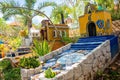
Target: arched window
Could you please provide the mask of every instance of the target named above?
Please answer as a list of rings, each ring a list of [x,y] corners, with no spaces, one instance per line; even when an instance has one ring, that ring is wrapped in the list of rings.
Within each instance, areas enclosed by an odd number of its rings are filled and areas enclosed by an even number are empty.
[[[62,38],[62,31],[60,30],[59,29],[59,33]]]
[[[64,31],[66,30],[62,31],[62,36],[66,37],[66,31]]]
[[[56,38],[57,36],[57,31],[55,29],[53,32],[53,37]]]

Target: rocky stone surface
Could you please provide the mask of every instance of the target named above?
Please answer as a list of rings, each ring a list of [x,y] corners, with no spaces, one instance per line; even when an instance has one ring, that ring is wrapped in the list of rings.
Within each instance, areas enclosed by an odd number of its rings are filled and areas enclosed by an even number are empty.
[[[35,68],[27,69],[22,68],[21,71],[21,79],[24,80],[29,80],[31,76],[33,76],[35,74],[40,73],[40,71],[42,67],[40,66],[36,68],[34,69]]]
[[[98,70],[104,70],[109,64],[111,60],[110,48],[110,44],[109,40],[108,40],[104,42],[96,48],[91,52],[87,54],[84,58],[77,63],[73,64],[70,69],[69,69],[62,71],[58,75],[57,74],[55,78],[51,79],[48,80],[93,80],[94,75],[95,75]],[[64,51],[65,49],[69,49],[67,48],[71,46],[69,44],[69,46],[61,48],[59,49],[62,49]],[[56,53],[59,54],[59,51],[56,50]],[[45,78],[44,80],[46,80]],[[55,52],[54,53],[55,55]]]

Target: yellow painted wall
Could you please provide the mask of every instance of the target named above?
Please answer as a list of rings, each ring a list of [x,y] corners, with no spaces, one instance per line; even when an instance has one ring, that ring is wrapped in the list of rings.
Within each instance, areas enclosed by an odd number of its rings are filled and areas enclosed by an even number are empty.
[[[109,12],[103,11],[99,11],[97,12],[93,12],[91,15],[91,21],[93,21],[95,23],[96,27],[97,36],[99,33],[102,33],[102,35],[107,35],[112,33],[112,25],[111,16]],[[86,37],[84,36],[88,36],[87,27],[87,26],[89,22],[88,17],[90,14],[86,14],[83,16],[79,17],[79,21],[80,31],[80,35]],[[100,29],[98,27],[96,23],[98,20],[104,20],[104,28]],[[108,30],[106,27],[106,22],[108,18],[110,21],[110,27]],[[106,30],[105,31],[105,29],[106,29]]]
[[[60,37],[58,33],[57,32],[57,37],[54,37],[53,35],[53,31],[56,29],[53,27],[48,27],[48,39],[49,41],[56,40],[60,40]],[[57,27],[57,30],[60,31],[66,31],[66,35],[69,36],[68,32],[69,34],[69,28],[66,26],[62,26],[60,27],[61,26]]]

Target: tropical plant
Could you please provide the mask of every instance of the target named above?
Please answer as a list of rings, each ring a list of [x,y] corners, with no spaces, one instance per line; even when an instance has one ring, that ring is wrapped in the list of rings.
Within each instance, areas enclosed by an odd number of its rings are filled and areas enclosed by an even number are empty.
[[[13,50],[15,50],[21,45],[22,41],[22,39],[18,36],[19,37],[10,38],[8,41],[9,46],[11,46]]]
[[[62,39],[62,43],[63,41],[66,45],[67,44],[72,42],[72,39],[71,38],[67,36],[63,36]]]
[[[20,67],[28,69],[32,68],[36,68],[36,67],[40,66],[40,62],[34,57],[25,58],[25,57],[21,59],[20,60]]]
[[[78,22],[78,17],[84,14],[84,10],[83,10],[85,6],[84,5],[84,0],[64,0],[66,5],[69,6],[72,12],[70,14],[72,18],[73,18],[75,22]]]
[[[50,46],[46,40],[39,42],[38,40],[34,40],[33,43],[34,46],[32,48],[33,52],[39,55],[39,56],[43,56],[51,51],[52,48]]]
[[[59,23],[60,22],[62,17],[60,16],[64,15],[64,18],[66,18],[70,16],[71,17],[72,17],[75,22],[78,22],[78,17],[82,15],[84,13],[83,8],[84,10],[84,2],[83,2],[80,0],[64,0],[63,3],[56,6],[54,8],[52,11],[51,17],[52,19],[55,23]]]
[[[64,16],[64,18],[67,18],[68,16],[72,11],[67,5],[58,5],[54,7],[51,14],[51,18],[54,23],[62,23],[62,22],[61,19],[62,21],[62,16]]]
[[[119,4],[120,1],[118,0],[118,3],[116,4],[114,5],[114,1],[113,3],[114,0],[95,0],[97,3],[99,8],[99,5],[101,5],[101,7],[111,12],[111,14],[112,20],[116,20],[120,19],[120,15]],[[117,10],[115,10],[114,7],[116,5],[118,8]]]
[[[12,67],[12,66],[10,61],[5,59],[1,61],[0,62],[0,67],[1,71],[6,71],[13,68]]]
[[[13,68],[13,67],[10,60],[8,59],[2,59],[4,60],[0,61],[0,74],[1,72],[0,76],[0,80],[21,80],[20,72],[20,68]]]
[[[5,29],[8,29],[8,26],[3,18],[0,18],[0,34],[2,35],[6,35],[7,34],[7,30]]]
[[[29,2],[28,5],[25,6],[21,5],[20,5],[14,1],[9,1],[11,2],[7,1],[9,2],[2,1],[4,2],[0,2],[0,8],[2,12],[8,14],[6,13],[10,14],[7,16],[10,16],[14,14],[16,14],[17,11],[17,14],[21,15],[25,13],[26,13],[26,14],[22,16],[25,17],[26,21],[28,19],[27,23],[28,21],[28,34],[29,32],[29,31],[32,26],[32,20],[33,16],[32,17],[31,19],[31,15],[38,15],[42,16],[41,15],[45,17],[50,21],[51,25],[55,28],[58,33],[60,32],[58,30],[51,20],[46,14],[43,14],[45,13],[39,10],[44,9],[42,8],[46,6],[57,5],[53,2],[49,2],[51,3],[47,2],[41,3],[39,4],[43,6],[39,7],[40,6],[37,7],[36,5],[34,9],[33,5],[34,7],[33,1],[37,1],[36,0],[28,1],[30,0],[26,0],[24,1]],[[32,5],[30,8],[29,5]],[[27,14],[29,13],[30,13],[32,14]]]
[[[52,78],[56,76],[56,73],[51,70],[53,69],[49,68],[45,71],[45,77],[48,78]]]
[[[117,11],[117,12],[114,10],[112,10],[111,13],[112,20],[119,20],[120,18],[120,10]]]
[[[98,5],[100,5],[105,9],[111,11],[112,10],[114,6],[114,2],[113,1],[115,0],[94,0],[96,1]]]
[[[25,0],[25,2],[26,3],[22,4],[14,0],[8,0],[0,2],[0,4],[1,10],[5,19],[6,19],[14,15],[20,15],[24,18],[23,19],[26,23],[28,27],[29,30],[32,26],[32,21],[33,17],[38,16],[36,15],[40,15],[41,17],[41,13],[43,15],[44,14],[41,10],[46,7],[51,6],[57,5],[53,2],[47,2],[39,3],[39,5],[36,5],[37,1],[38,0]],[[34,11],[35,10],[37,11]]]
[[[13,68],[10,70],[5,72],[4,75],[4,80],[21,80],[20,69],[21,68]]]

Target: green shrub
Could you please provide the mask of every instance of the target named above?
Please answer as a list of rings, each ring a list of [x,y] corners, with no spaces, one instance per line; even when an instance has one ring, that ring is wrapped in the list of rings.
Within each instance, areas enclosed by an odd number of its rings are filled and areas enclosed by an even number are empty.
[[[20,68],[13,68],[11,64],[11,61],[7,59],[3,59],[5,60],[0,61],[0,69],[2,72],[0,75],[3,75],[1,76],[0,76],[0,80],[21,80],[20,72]]]
[[[21,68],[14,68],[10,70],[5,72],[4,75],[4,79],[7,80],[21,80],[20,69]]]
[[[28,58],[24,58],[20,59],[20,67],[28,69],[31,68],[35,68],[39,66],[40,66],[40,62],[34,57],[30,57]]]
[[[45,71],[45,77],[48,78],[52,78],[56,76],[56,73],[51,70],[53,69],[49,68]]]
[[[72,39],[67,36],[65,37],[66,36],[62,37],[62,41],[66,44],[73,42],[72,41]]]
[[[66,37],[62,37],[62,41],[66,44],[70,43],[74,43],[80,38],[78,37],[71,37],[71,38],[67,36]]]
[[[117,12],[114,10],[111,11],[111,15],[113,22],[115,20],[119,20],[120,18],[120,10],[117,11]]]
[[[3,71],[5,71],[13,68],[12,67],[10,60],[5,59],[1,61],[0,62],[0,69]]]
[[[34,45],[32,48],[33,52],[34,52],[40,56],[43,56],[51,51],[51,49],[47,41],[45,40],[40,42],[36,40],[33,41]]]

